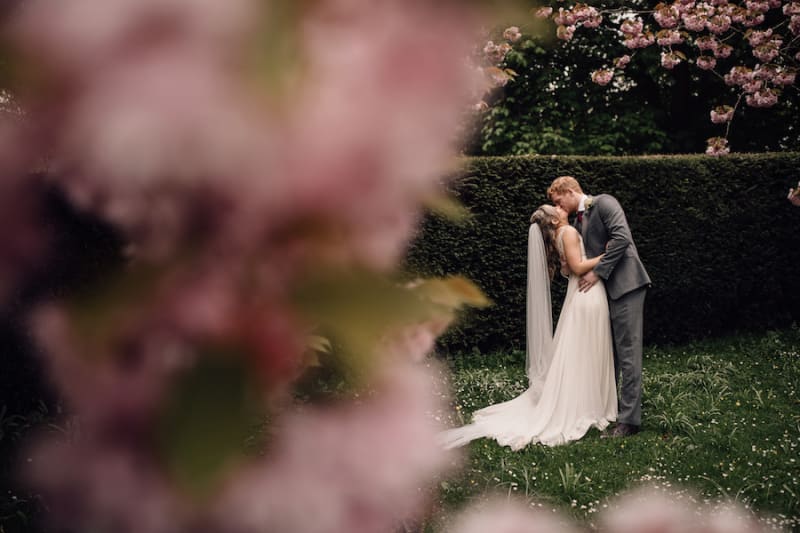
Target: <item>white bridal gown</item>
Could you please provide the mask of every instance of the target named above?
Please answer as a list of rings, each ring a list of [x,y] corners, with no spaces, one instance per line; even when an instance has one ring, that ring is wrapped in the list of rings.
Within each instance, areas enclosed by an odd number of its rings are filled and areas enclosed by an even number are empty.
[[[531,443],[555,446],[579,439],[593,426],[601,430],[617,417],[617,399],[613,365],[612,337],[606,293],[602,280],[586,293],[578,290],[578,276],[570,273],[567,292],[552,344],[552,358],[542,385],[531,387],[519,396],[509,401],[484,408],[474,413],[472,424],[440,433],[440,443],[447,448],[461,446],[477,438],[486,437],[494,438],[501,444],[518,450]],[[576,231],[571,227],[564,227],[557,236],[557,246],[564,265],[564,252],[563,237],[564,231]],[[585,250],[581,239],[581,252],[585,259]]]

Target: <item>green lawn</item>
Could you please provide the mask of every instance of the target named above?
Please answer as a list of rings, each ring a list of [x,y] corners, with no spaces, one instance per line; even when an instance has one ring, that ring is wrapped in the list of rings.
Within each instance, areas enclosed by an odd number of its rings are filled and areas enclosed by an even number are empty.
[[[741,336],[674,347],[651,347],[645,348],[643,418],[642,433],[626,439],[599,439],[599,432],[593,429],[580,441],[552,449],[536,444],[516,453],[486,438],[471,442],[464,467],[454,476],[440,483],[438,515],[446,515],[487,493],[516,494],[541,507],[558,509],[590,527],[611,496],[623,490],[647,482],[678,493],[682,497],[712,504],[720,499],[732,499],[758,512],[769,527],[800,530],[800,358],[800,330],[796,329],[756,336]],[[471,413],[478,408],[514,397],[528,386],[523,372],[524,353],[487,355],[472,354],[448,360],[443,378],[454,394],[453,410],[445,415],[454,426],[467,422]]]

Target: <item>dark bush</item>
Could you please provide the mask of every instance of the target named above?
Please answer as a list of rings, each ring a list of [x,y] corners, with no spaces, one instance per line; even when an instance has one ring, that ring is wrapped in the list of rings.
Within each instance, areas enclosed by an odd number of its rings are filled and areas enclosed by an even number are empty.
[[[531,211],[547,200],[545,192],[552,179],[560,175],[574,175],[589,194],[610,193],[622,203],[642,259],[653,281],[646,303],[645,340],[647,344],[676,342],[734,332],[786,326],[800,318],[800,210],[785,199],[789,186],[798,182],[800,159],[798,152],[769,154],[741,154],[718,158],[703,156],[594,157],[571,156],[533,156],[466,159],[460,172],[449,184],[450,191],[473,213],[468,221],[457,225],[434,214],[427,215],[408,253],[405,268],[413,274],[428,275],[464,274],[477,283],[495,303],[491,308],[467,311],[463,319],[440,340],[440,349],[453,351],[524,348],[527,233]],[[554,294],[555,314],[565,285],[557,279]]]

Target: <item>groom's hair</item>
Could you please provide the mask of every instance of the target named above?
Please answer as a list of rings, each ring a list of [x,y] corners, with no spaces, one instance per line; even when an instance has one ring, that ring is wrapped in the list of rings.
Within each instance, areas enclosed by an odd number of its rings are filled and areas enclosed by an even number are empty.
[[[570,176],[560,176],[555,179],[547,190],[548,197],[551,198],[554,193],[564,193],[570,190],[583,194],[582,188],[574,177]]]

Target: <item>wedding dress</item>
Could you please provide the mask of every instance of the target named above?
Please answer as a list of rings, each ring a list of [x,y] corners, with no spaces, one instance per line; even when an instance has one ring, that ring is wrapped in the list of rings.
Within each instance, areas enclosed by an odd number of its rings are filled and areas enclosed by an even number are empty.
[[[441,444],[447,448],[461,446],[477,438],[486,437],[494,438],[501,444],[518,450],[531,443],[555,446],[579,439],[593,426],[601,430],[617,417],[617,399],[613,363],[612,337],[606,293],[602,280],[586,293],[578,290],[579,276],[570,273],[566,295],[554,337],[552,331],[549,283],[544,245],[538,225],[532,223],[529,235],[527,324],[527,370],[530,386],[523,394],[509,401],[484,408],[474,413],[472,424],[445,431],[439,435]],[[564,231],[577,231],[568,225],[559,230],[556,240],[564,275]],[[581,239],[581,253],[585,260],[585,250]]]

